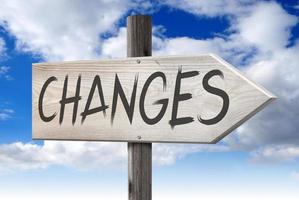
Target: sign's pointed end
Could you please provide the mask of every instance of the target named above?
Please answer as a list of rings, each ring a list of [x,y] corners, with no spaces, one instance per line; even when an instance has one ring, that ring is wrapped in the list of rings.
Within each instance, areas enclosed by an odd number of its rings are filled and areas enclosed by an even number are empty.
[[[216,144],[217,143],[230,133],[236,129],[242,124],[264,108],[271,103],[277,99],[279,98],[268,91],[264,89],[262,90],[268,98],[267,100],[263,102],[263,103],[250,113],[248,115],[233,126],[232,126],[227,130],[226,130],[224,134],[220,135],[208,143],[212,144]]]
[[[273,101],[277,99],[278,99],[278,97],[266,89],[262,86],[254,82],[249,79],[244,75],[243,74],[237,67],[235,67],[226,61],[222,58],[215,54],[211,53],[207,54],[212,57],[227,67],[231,70],[233,71],[251,84],[260,91],[266,95],[269,99],[269,101],[267,105]]]

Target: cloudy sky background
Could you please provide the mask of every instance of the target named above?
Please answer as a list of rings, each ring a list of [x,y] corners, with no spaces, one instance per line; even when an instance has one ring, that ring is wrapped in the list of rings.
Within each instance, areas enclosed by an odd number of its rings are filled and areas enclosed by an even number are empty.
[[[153,55],[184,55],[206,53],[216,53],[240,69],[252,79],[273,92],[279,99],[247,122],[216,145],[153,144],[153,199],[196,199],[200,198],[219,199],[297,199],[299,195],[299,77],[299,1],[281,1],[217,0],[213,1],[183,0],[146,1],[140,0],[112,0],[74,1],[60,0],[44,1],[30,0],[26,1],[8,0],[0,0],[0,197],[7,199],[54,199],[83,199],[127,199],[127,156],[126,143],[31,141],[31,63],[36,62],[126,57],[126,16],[133,14],[151,14],[153,19]]]

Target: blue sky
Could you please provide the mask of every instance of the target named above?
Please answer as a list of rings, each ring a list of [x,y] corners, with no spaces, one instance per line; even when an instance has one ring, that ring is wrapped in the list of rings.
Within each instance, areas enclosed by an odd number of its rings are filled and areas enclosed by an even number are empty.
[[[67,198],[80,199],[86,196],[90,199],[127,199],[127,156],[125,143],[32,141],[31,134],[31,64],[36,62],[126,57],[126,37],[125,20],[128,15],[138,13],[151,15],[153,22],[153,55],[184,55],[206,53],[216,53],[240,69],[248,76],[274,93],[279,99],[247,122],[219,143],[215,145],[154,144],[153,149],[153,199],[196,199],[200,198],[219,199],[297,199],[299,195],[299,135],[298,131],[299,99],[299,17],[299,1],[278,1],[218,0],[214,1],[178,0],[149,1],[135,0],[91,1],[87,3],[82,1],[34,1],[0,0],[0,194],[0,198],[13,199]]]

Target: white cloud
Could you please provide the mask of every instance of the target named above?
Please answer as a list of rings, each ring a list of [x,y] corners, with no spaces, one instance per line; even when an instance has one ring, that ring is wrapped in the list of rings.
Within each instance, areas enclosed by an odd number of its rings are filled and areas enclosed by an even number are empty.
[[[154,144],[153,147],[153,161],[155,165],[169,165],[173,164],[178,160],[184,157],[189,154],[197,153],[202,152],[219,152],[228,151],[228,147],[224,145],[218,144],[219,145],[205,144],[192,144],[194,145],[188,144]]]
[[[14,113],[14,110],[10,109],[0,109],[0,121],[4,121],[11,118],[13,113]]]
[[[206,40],[198,40],[186,37],[181,37],[177,38],[172,38],[163,40],[163,42],[160,46],[160,50],[159,48],[155,53],[155,54],[174,55],[183,55],[188,53],[189,54],[198,54],[210,52],[219,54],[220,44],[223,43],[223,39],[219,38],[215,38]]]
[[[41,54],[46,60],[62,60],[85,59],[98,57],[100,52],[101,44],[100,34],[110,31],[114,31],[116,23],[128,9],[129,5],[127,1],[117,0],[81,1],[77,0],[73,1],[64,0],[42,1],[22,1],[12,0],[10,1],[1,1],[0,6],[0,25],[4,26],[6,30],[15,36],[17,40],[17,46],[19,50],[32,52],[37,54]]]
[[[219,0],[209,1],[201,0],[203,1],[193,0],[163,0],[162,2],[167,5],[174,8],[181,9],[187,12],[200,16],[214,17],[218,16],[233,15],[237,15],[244,14],[249,8],[251,4],[255,2],[256,1],[248,0],[237,0],[233,1],[229,0]]]
[[[124,159],[126,155],[124,144],[114,143],[108,143],[100,142],[102,143],[90,142],[73,142],[69,141],[65,142],[51,141],[45,141],[43,145],[17,142],[18,143],[4,144],[0,145],[0,172],[5,173],[15,171],[45,168],[51,165],[62,165],[82,169],[91,168],[99,168],[109,166],[118,168],[123,166],[125,161]]]
[[[290,15],[278,4],[274,2],[264,2],[256,5],[251,8],[252,9],[248,16],[237,18],[237,23],[235,29],[239,32],[239,36],[238,40],[246,42],[247,44],[251,44],[257,47],[262,51],[272,51],[283,48],[288,44],[288,40],[290,36],[290,30],[298,21],[298,17]]]
[[[118,34],[103,41],[102,50],[102,55],[103,57],[116,58],[126,57],[126,45],[127,47],[126,40],[126,33],[127,29],[123,27],[121,29],[120,27]]]
[[[251,153],[252,155],[252,161],[255,162],[270,163],[284,161],[293,161],[297,158],[299,157],[299,147],[294,145],[293,146],[285,145],[273,145],[271,146],[267,146],[260,149],[256,150]]]
[[[24,143],[20,142],[0,145],[0,173],[4,173],[17,171],[37,169],[42,169],[54,165],[60,165],[83,170],[86,169],[95,169],[108,167],[117,169],[125,167],[127,159],[127,146],[125,143],[97,142],[62,141],[61,141],[45,141],[43,145],[40,145],[32,143]],[[154,144],[153,151],[153,161],[155,166],[168,165],[172,164],[177,160],[188,154],[205,151],[214,152],[227,150],[227,147],[219,145],[199,145],[167,144]]]

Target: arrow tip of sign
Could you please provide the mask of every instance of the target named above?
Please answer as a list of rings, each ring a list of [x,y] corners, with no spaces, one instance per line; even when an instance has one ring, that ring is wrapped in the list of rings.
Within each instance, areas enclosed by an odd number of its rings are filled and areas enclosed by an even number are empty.
[[[242,124],[253,116],[264,108],[276,99],[278,98],[272,94],[267,100],[254,110],[250,113],[244,118],[242,119],[237,123],[233,126],[228,129],[222,134],[211,141],[208,143],[212,144],[216,144],[217,143],[230,133],[240,126]]]
[[[251,84],[268,97],[270,101],[269,103],[270,103],[276,99],[278,99],[278,97],[266,89],[262,86],[258,84],[257,84],[249,79],[245,76],[243,74],[237,67],[235,67],[229,63],[219,56],[215,54],[211,53],[207,54],[212,57],[222,64],[224,65],[233,71]]]
[[[207,54],[237,74],[245,80],[263,94],[264,94],[266,98],[265,98],[264,102],[260,102],[262,103],[255,109],[250,112],[246,117],[242,119],[237,123],[233,126],[231,127],[222,134],[211,141],[208,143],[212,144],[215,144],[225,137],[227,135],[238,127],[243,123],[249,119],[253,116],[258,112],[275,100],[279,98],[277,96],[273,94],[262,86],[252,81],[242,74],[244,73],[240,71],[240,70],[233,66],[217,55],[210,53],[211,54]]]

